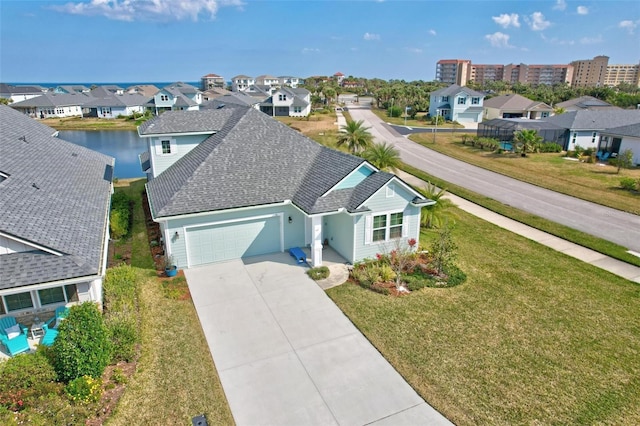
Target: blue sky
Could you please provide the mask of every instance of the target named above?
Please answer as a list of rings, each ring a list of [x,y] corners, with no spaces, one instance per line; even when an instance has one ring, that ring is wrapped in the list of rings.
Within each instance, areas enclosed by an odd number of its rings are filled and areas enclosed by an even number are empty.
[[[104,0],[47,2],[24,0],[0,0],[0,82],[67,82],[198,81],[203,74],[216,73],[228,79],[239,74],[254,76],[263,74],[300,76],[343,74],[371,78],[417,80],[433,80],[437,60],[459,58],[482,64],[561,64],[602,54],[610,57],[610,64],[637,64],[640,60],[640,2],[608,0],[592,1],[550,0],[525,1],[443,0],[280,1],[266,0]]]

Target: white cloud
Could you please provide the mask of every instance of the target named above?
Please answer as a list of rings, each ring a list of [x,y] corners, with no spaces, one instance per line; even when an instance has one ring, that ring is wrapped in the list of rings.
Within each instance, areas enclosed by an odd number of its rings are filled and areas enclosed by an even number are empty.
[[[436,31],[434,29],[430,29],[429,32],[430,35],[435,36],[437,35]]]
[[[603,41],[603,39],[601,35],[597,35],[599,36],[591,37],[584,37],[580,39],[580,43],[583,44],[587,45],[590,44],[595,44],[602,43]]]
[[[551,25],[551,22],[546,20],[544,16],[541,12],[535,12],[527,19],[526,19],[531,29],[535,31],[541,31],[547,28]]]
[[[409,52],[417,54],[419,54],[423,53],[423,50],[419,48],[411,47],[405,47],[404,49]]]
[[[575,40],[563,40],[556,38],[558,37],[549,38],[545,37],[542,33],[540,35],[543,40],[551,44],[558,45],[567,46],[571,46],[575,44]]]
[[[509,44],[509,40],[510,36],[506,34],[499,32],[495,32],[497,33],[485,35],[485,39],[487,39],[493,47],[500,48],[509,48],[514,47]]]
[[[619,21],[618,27],[625,30],[630,34],[634,34],[634,31],[640,21],[636,21],[636,22],[629,20],[625,20],[620,22]]]
[[[196,22],[199,18],[208,19],[214,19],[219,7],[228,6],[241,6],[245,4],[240,0],[193,0],[187,1],[165,0],[138,1],[134,0],[91,0],[87,2],[71,2],[61,5],[52,5],[51,9],[65,13],[88,16],[102,16],[113,20],[130,21],[143,20],[148,21],[191,20]]]
[[[321,51],[317,48],[311,48],[305,47],[302,49],[302,53],[304,54],[311,53],[315,53]]]
[[[371,41],[376,40],[380,40],[380,36],[381,35],[377,34],[366,32],[363,37],[365,39],[363,40]]]
[[[577,9],[577,13],[580,15],[586,15],[590,12],[589,11],[588,7],[584,6],[578,6]]]
[[[566,9],[567,5],[565,0],[557,0],[555,6],[552,8],[555,10],[560,10],[562,11]]]
[[[518,14],[513,13],[511,14],[500,14],[502,15],[492,17],[493,21],[504,28],[507,28],[511,26],[518,28],[520,27],[519,16]]]

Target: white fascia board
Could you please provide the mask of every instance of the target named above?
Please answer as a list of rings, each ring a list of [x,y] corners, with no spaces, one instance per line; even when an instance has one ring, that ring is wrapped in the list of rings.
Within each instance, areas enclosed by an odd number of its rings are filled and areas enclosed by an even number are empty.
[[[62,256],[63,254],[59,252],[54,250],[37,244],[27,240],[22,239],[6,233],[0,232],[0,236],[6,237],[6,238],[20,243],[51,254],[58,256]]]
[[[203,135],[211,135],[216,134],[219,130],[210,130],[212,131],[195,132],[163,133],[157,133],[141,135],[138,130],[138,136],[142,138],[161,137],[176,137],[180,136]]]
[[[16,287],[0,290],[0,296],[3,295],[14,294],[24,292],[41,290],[42,289],[53,288],[62,286],[67,285],[83,283],[87,282],[91,282],[97,279],[101,279],[104,277],[100,275],[89,275],[87,276],[79,277],[68,279],[61,280],[35,284]]]
[[[322,194],[320,198],[324,197],[330,193],[346,179],[357,172],[361,167],[366,166],[371,169],[374,173],[379,171],[377,168],[370,163],[364,160],[361,164],[344,177],[338,182],[323,194]]]
[[[386,188],[389,184],[395,180],[400,186],[404,188],[411,193],[422,198],[426,198],[421,194],[419,193],[395,175],[388,181],[388,182],[376,191],[361,204],[357,206],[358,208],[366,203],[370,199],[380,192],[382,189]]]
[[[171,220],[181,219],[185,218],[195,218],[215,214],[224,213],[228,213],[236,211],[242,211],[260,209],[270,207],[285,206],[291,204],[291,200],[284,200],[283,202],[253,206],[236,208],[195,213],[155,218],[153,220],[158,223],[167,222]]]

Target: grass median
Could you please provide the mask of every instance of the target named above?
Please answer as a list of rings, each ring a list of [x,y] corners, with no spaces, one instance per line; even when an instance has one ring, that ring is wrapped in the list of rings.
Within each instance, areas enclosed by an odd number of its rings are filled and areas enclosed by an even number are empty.
[[[462,286],[446,289],[424,289],[403,297],[384,296],[348,283],[328,290],[328,294],[363,333],[425,399],[456,424],[640,424],[640,365],[637,361],[640,350],[640,320],[637,315],[640,305],[640,286],[509,232],[459,210],[453,234],[459,249],[458,264],[469,278]],[[432,235],[423,232],[420,243],[426,247]]]

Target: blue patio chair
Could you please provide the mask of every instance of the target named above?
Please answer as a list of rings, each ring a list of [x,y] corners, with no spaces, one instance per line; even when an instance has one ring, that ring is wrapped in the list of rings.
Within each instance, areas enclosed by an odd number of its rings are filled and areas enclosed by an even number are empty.
[[[53,344],[58,334],[58,327],[61,321],[66,318],[69,312],[69,308],[63,306],[56,309],[53,317],[46,321],[43,327],[45,333],[40,343],[41,345],[50,346]]]
[[[28,328],[16,321],[15,317],[7,316],[0,319],[0,340],[7,350],[10,356],[14,356],[20,353],[29,351],[30,347],[27,338]],[[12,334],[19,333],[17,336]],[[9,334],[13,335],[10,338]]]
[[[604,162],[605,161],[609,158],[610,154],[610,152],[606,152],[601,156],[600,160]]]

